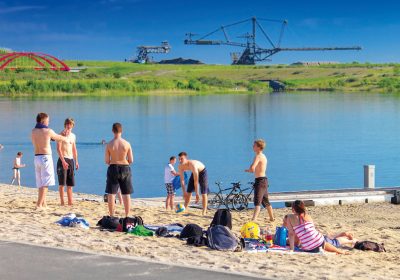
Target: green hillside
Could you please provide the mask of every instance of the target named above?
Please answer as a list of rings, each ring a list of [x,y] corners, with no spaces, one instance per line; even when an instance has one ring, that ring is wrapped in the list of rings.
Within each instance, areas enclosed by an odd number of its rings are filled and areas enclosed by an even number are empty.
[[[66,61],[71,68],[82,68],[80,72],[76,73],[66,72],[55,72],[50,70],[36,71],[25,69],[0,71],[0,94],[13,96],[26,95],[55,95],[59,96],[72,95],[92,95],[96,96],[144,94],[196,94],[219,93],[265,93],[270,91],[267,80],[279,80],[286,84],[288,91],[301,91],[308,90],[352,92],[361,92],[366,91],[379,93],[394,92],[400,92],[400,64],[357,64],[359,63],[316,66],[298,66],[276,65],[248,66],[214,65],[168,65],[152,64],[148,65],[119,62],[95,61]]]

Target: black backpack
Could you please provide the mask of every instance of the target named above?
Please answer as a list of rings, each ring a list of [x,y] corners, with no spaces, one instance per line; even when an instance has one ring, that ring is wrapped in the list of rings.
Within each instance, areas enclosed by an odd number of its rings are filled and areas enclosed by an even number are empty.
[[[179,238],[183,239],[187,238],[196,237],[201,237],[203,234],[203,229],[199,226],[195,224],[187,224],[182,230],[180,234]]]
[[[354,246],[355,249],[366,251],[382,252],[386,252],[385,247],[384,249],[384,244],[379,244],[375,242],[369,241],[364,241],[360,242],[356,242],[356,243]]]
[[[240,243],[238,238],[231,232],[229,228],[221,225],[216,225],[208,228],[207,233],[207,240],[208,246],[212,249],[223,251],[238,251],[238,248],[240,248]]]
[[[143,225],[143,219],[139,216],[135,216],[133,217],[127,217],[119,219],[119,224],[123,225],[122,226],[122,231],[127,233],[129,228],[133,228],[137,226],[138,225]]]
[[[232,219],[231,212],[227,209],[218,209],[214,215],[214,217],[210,225],[210,226],[219,225],[225,226],[229,228],[230,229],[232,229]]]
[[[103,216],[102,219],[99,220],[97,224],[97,226],[99,226],[104,229],[115,230],[116,230],[119,224],[119,218],[115,217],[107,216]]]

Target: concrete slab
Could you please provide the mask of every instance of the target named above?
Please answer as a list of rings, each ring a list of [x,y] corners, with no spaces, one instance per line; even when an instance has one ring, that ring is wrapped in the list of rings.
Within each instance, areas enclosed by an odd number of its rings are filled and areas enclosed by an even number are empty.
[[[171,265],[148,262],[129,258],[123,258],[85,253],[23,244],[12,242],[0,241],[0,279],[14,280],[37,279],[56,279],[60,280],[79,279],[113,280],[126,279],[155,280],[196,279],[202,280],[217,279],[232,279],[258,279],[256,278],[236,274],[232,274]]]

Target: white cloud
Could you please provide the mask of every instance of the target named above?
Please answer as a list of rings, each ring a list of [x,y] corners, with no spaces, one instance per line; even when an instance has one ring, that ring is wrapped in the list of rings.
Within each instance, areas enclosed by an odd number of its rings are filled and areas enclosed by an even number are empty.
[[[38,10],[46,8],[43,6],[32,6],[26,5],[24,6],[20,6],[4,7],[0,7],[0,14],[4,14],[15,13],[32,10]]]

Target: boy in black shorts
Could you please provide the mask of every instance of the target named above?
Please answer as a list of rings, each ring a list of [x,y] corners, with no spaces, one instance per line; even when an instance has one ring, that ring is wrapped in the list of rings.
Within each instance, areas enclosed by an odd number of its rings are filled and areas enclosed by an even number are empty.
[[[130,166],[133,162],[133,152],[130,143],[122,138],[122,125],[119,123],[113,123],[112,131],[114,134],[114,138],[107,145],[105,151],[105,161],[109,166],[107,172],[106,192],[108,195],[108,201],[109,215],[114,217],[115,209],[115,196],[120,188],[121,191],[126,217],[129,216],[131,201],[130,195],[133,191],[132,180],[132,175]]]

